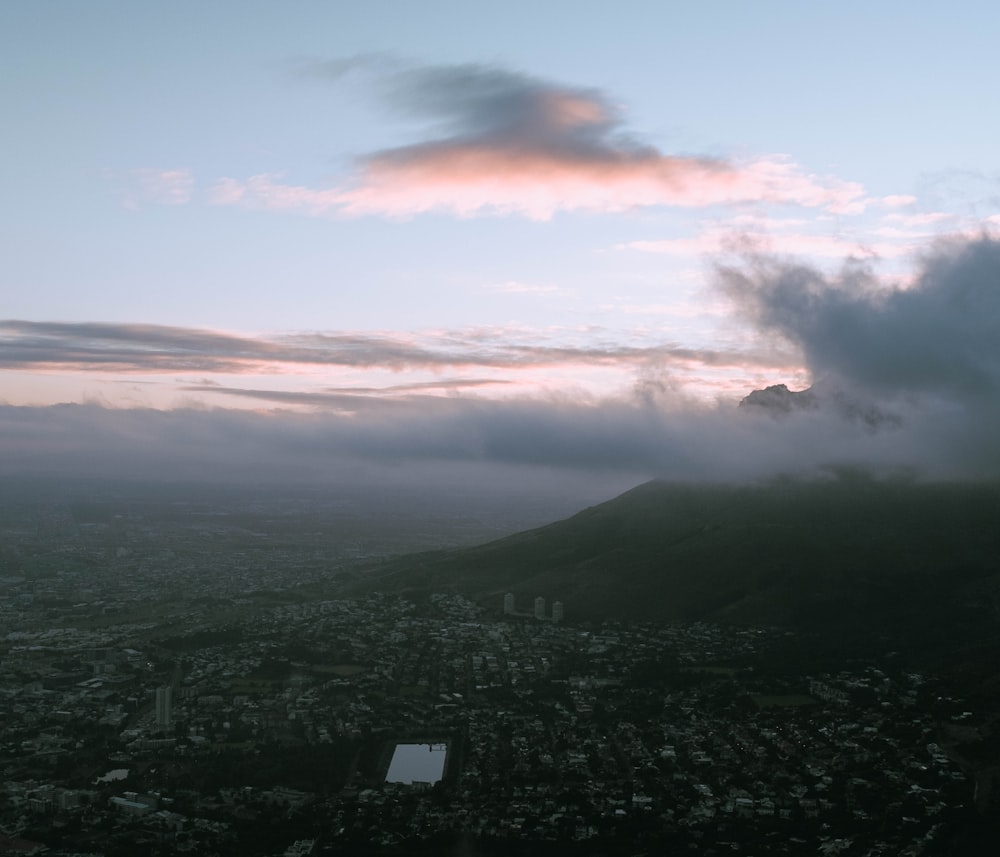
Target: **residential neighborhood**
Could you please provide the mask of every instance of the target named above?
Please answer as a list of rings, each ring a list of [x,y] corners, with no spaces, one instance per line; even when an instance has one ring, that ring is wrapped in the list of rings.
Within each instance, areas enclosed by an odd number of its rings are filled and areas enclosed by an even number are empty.
[[[834,672],[797,675],[773,664],[797,642],[787,630],[694,623],[574,622],[569,607],[564,622],[504,613],[500,596],[494,609],[442,592],[417,601],[391,595],[257,606],[219,626],[206,616],[118,623],[88,621],[79,604],[53,608],[27,580],[4,579],[13,610],[5,610],[0,681],[2,853],[91,854],[274,854],[403,853],[465,836],[478,843],[547,844],[581,854],[598,845],[608,853],[653,853],[658,843],[695,848],[698,854],[753,853],[765,842],[768,854],[932,854],[962,819],[988,804],[960,748],[982,738],[993,725],[960,699],[947,697],[932,677],[882,665],[852,663]],[[425,741],[447,745],[443,775],[438,782],[386,783],[388,760],[397,743]],[[103,605],[124,610],[128,585]]]

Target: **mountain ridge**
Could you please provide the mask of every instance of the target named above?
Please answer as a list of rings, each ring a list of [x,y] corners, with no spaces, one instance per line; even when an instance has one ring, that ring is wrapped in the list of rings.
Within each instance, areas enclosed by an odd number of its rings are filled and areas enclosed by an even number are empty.
[[[498,609],[504,592],[512,590],[522,604],[538,595],[565,603],[568,616],[602,618],[729,621],[759,624],[861,628],[883,621],[887,627],[910,624],[949,624],[961,613],[986,626],[1000,616],[1000,485],[989,483],[923,483],[868,479],[853,473],[825,482],[782,480],[756,485],[698,485],[649,481],[615,498],[560,521],[470,548],[410,555],[384,564],[366,585],[405,591],[441,590],[459,592]]]

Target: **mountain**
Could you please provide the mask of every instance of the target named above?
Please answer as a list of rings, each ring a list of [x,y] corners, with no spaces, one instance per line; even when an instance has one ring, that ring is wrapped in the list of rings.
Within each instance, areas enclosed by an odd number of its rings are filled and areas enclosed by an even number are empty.
[[[955,624],[993,634],[1000,622],[1000,484],[928,484],[874,480],[846,475],[823,482],[778,481],[759,485],[680,485],[654,481],[558,522],[475,547],[405,556],[382,566],[365,585],[382,589],[459,592],[500,609],[504,592],[513,591],[523,609],[538,595],[564,602],[567,616],[636,619],[697,619],[873,631],[902,629],[930,639],[954,632]]]
[[[822,411],[827,414],[849,422],[862,422],[872,429],[898,428],[902,421],[898,415],[883,408],[879,403],[861,398],[856,393],[850,394],[827,380],[818,382],[803,391],[792,391],[784,384],[775,384],[760,390],[754,390],[740,401],[739,407],[748,412],[765,413],[777,419],[781,419],[792,413],[800,411]]]
[[[818,398],[811,388],[796,392],[791,390],[784,384],[775,384],[760,390],[754,390],[740,401],[739,407],[751,409],[758,408],[773,413],[788,413],[795,410],[806,409],[813,409],[819,406]]]

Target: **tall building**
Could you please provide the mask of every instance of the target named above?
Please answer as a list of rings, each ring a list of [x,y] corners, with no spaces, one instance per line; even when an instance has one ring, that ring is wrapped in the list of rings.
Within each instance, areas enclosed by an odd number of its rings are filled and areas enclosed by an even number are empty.
[[[155,709],[156,721],[157,726],[165,727],[171,725],[172,709],[172,688],[167,686],[157,688]]]
[[[564,604],[560,601],[555,601],[552,606],[552,622],[557,623],[562,621],[564,617]]]
[[[534,607],[534,615],[536,619],[545,619],[545,597],[539,596],[535,598]]]
[[[513,614],[515,611],[515,597],[513,593],[509,592],[504,595],[503,610],[504,614]]]

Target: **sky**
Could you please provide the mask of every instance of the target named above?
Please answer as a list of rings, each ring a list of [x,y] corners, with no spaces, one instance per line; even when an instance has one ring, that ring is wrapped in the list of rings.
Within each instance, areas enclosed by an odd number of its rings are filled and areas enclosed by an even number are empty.
[[[1000,172],[993,53],[1000,12],[993,4],[732,2],[525,3],[392,2],[40,3],[13,0],[0,6],[0,99],[6,130],[0,162],[0,473],[113,474],[148,478],[432,478],[550,480],[573,474],[610,490],[647,477],[733,479],[858,467],[933,477],[993,478],[1000,467],[995,441],[1000,365]],[[811,405],[778,412],[736,406],[750,391],[781,383],[819,391]]]

